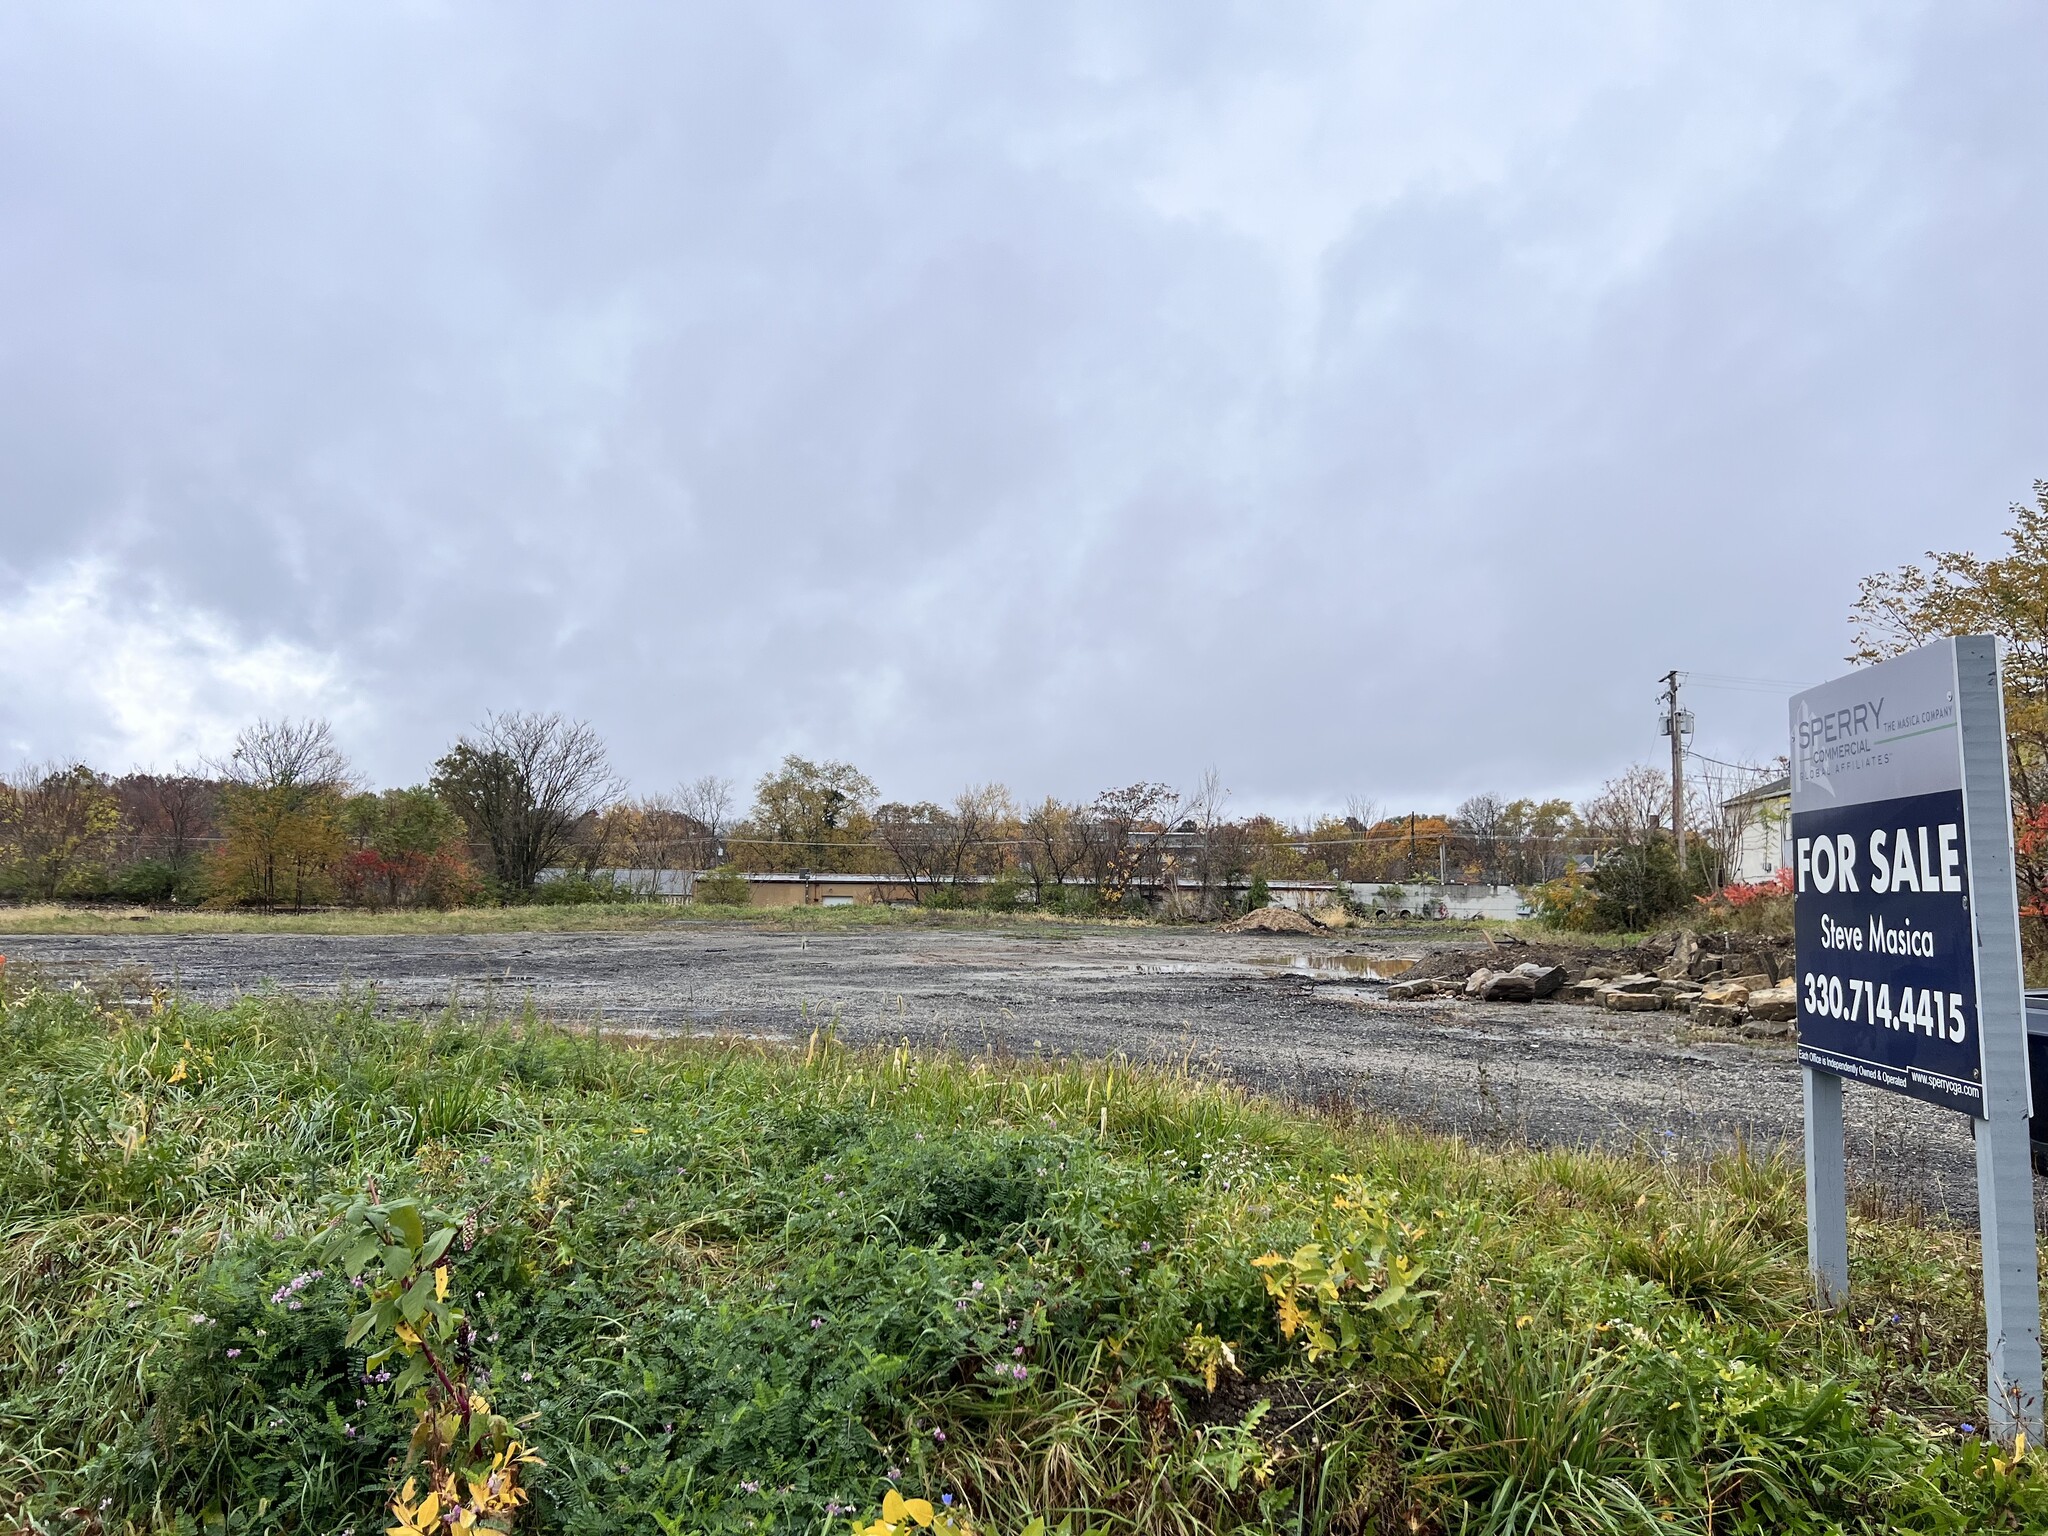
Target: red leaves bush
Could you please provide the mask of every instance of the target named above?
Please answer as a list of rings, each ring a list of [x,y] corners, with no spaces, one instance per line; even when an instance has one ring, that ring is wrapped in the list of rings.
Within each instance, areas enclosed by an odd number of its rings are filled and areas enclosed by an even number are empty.
[[[364,849],[348,854],[338,870],[337,893],[344,904],[372,909],[414,907],[447,908],[463,905],[477,898],[482,886],[476,874],[460,853],[445,851],[428,854],[405,852],[383,853],[373,849]]]

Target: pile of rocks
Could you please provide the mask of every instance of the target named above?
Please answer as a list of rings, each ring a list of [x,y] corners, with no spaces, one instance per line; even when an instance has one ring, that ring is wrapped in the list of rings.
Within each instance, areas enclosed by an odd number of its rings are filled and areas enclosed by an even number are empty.
[[[1394,983],[1387,991],[1390,998],[1412,998],[1457,994],[1484,1001],[1531,1002],[1556,996],[1568,981],[1565,967],[1529,962],[1501,971],[1482,968],[1474,971],[1462,981],[1444,978],[1417,978]]]
[[[1409,976],[1388,987],[1389,998],[1408,999],[1455,995],[1490,1002],[1569,1001],[1617,1012],[1671,1011],[1689,1015],[1697,1027],[1733,1031],[1752,1038],[1788,1037],[1794,1032],[1795,996],[1790,978],[1779,982],[1780,971],[1789,972],[1791,956],[1774,940],[1754,941],[1754,947],[1738,948],[1728,935],[1697,936],[1683,929],[1621,954],[1621,964],[1582,964],[1567,955],[1568,964],[1531,961],[1505,969],[1480,968],[1461,975]]]
[[[1703,984],[1684,977],[1669,977],[1640,972],[1615,976],[1588,974],[1564,989],[1563,1000],[1591,1004],[1614,1012],[1669,1011],[1687,1013],[1699,1027],[1735,1030],[1749,1037],[1785,1037],[1793,1034],[1797,1000],[1792,983],[1776,984],[1766,972]]]

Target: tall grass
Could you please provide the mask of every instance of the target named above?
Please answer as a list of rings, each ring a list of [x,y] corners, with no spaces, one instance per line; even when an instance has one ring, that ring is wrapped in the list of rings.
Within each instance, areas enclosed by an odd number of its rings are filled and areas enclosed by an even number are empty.
[[[2048,1518],[2038,1462],[1995,1479],[1956,1446],[1980,1388],[1965,1253],[1940,1230],[1859,1223],[1857,1262],[1884,1314],[1818,1315],[1805,1307],[1796,1168],[1746,1150],[1699,1169],[1648,1156],[1494,1152],[1382,1123],[1298,1114],[1211,1081],[1108,1063],[990,1061],[814,1043],[794,1054],[731,1041],[622,1045],[536,1019],[384,1021],[361,999],[313,1005],[267,996],[220,1009],[15,984],[0,1003],[0,1502],[23,1530],[370,1532],[402,1465],[410,1418],[341,1342],[354,1294],[339,1274],[279,1292],[311,1267],[322,1199],[339,1191],[421,1196],[462,1221],[454,1267],[499,1410],[522,1421],[548,1463],[533,1479],[532,1529],[563,1532],[838,1531],[890,1486],[954,1500],[995,1530],[1066,1513],[1128,1532],[2013,1530]],[[1252,1259],[1305,1243],[1342,1179],[1364,1179],[1399,1213],[1432,1294],[1417,1325],[1381,1331],[1356,1369],[1315,1367],[1281,1330]],[[1209,1387],[1189,1341],[1226,1340],[1235,1362]]]

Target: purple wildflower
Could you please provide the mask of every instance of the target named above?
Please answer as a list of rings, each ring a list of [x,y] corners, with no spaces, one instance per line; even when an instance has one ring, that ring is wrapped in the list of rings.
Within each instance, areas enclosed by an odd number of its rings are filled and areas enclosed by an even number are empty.
[[[311,1283],[324,1277],[324,1270],[315,1269],[298,1275],[274,1292],[270,1299],[273,1305],[289,1305],[292,1310],[299,1310],[303,1305],[293,1299]]]
[[[242,1354],[242,1350],[238,1347],[234,1348],[229,1348],[226,1352],[226,1358],[233,1359],[237,1358]]]

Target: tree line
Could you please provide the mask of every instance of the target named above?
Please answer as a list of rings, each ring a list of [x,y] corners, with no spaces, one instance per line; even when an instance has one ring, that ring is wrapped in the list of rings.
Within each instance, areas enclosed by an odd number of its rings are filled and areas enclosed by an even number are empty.
[[[1110,788],[1086,800],[1020,803],[1001,784],[969,787],[948,803],[890,801],[852,764],[790,756],[759,779],[743,812],[731,781],[707,776],[663,793],[629,796],[592,727],[551,714],[489,715],[438,759],[426,783],[379,791],[364,786],[324,721],[260,721],[243,731],[226,759],[187,769],[110,775],[83,764],[28,766],[0,781],[0,896],[34,900],[111,898],[301,909],[330,902],[370,907],[440,906],[614,895],[607,871],[672,872],[743,871],[888,874],[925,902],[1031,899],[1044,906],[1119,907],[1141,896],[1192,916],[1219,915],[1260,880],[1315,879],[1379,885],[1445,879],[1532,887],[1551,918],[1574,925],[1640,927],[1713,892],[1727,880],[1741,824],[1723,813],[1724,800],[1775,770],[1686,781],[1688,858],[1680,869],[1668,825],[1670,781],[1658,768],[1633,766],[1583,802],[1477,794],[1451,810],[1390,812],[1365,799],[1303,822],[1228,813],[1228,794],[1213,772],[1186,791],[1152,782]],[[2036,483],[2034,503],[2015,504],[2003,554],[1942,553],[1867,579],[1852,612],[1854,662],[1876,661],[1945,634],[1992,633],[2005,643],[2005,688],[2020,893],[2032,940],[2048,922],[2048,482]]]
[[[1087,800],[1021,803],[1001,784],[968,787],[948,803],[890,801],[852,764],[790,756],[759,778],[743,811],[731,781],[706,776],[663,793],[629,795],[592,727],[551,713],[495,713],[448,748],[423,784],[379,790],[365,787],[324,720],[259,721],[244,730],[225,759],[190,769],[110,775],[83,764],[25,767],[0,784],[0,894],[21,900],[105,899],[295,910],[337,904],[375,909],[613,898],[663,888],[668,873],[722,871],[728,893],[736,871],[887,875],[926,905],[1031,902],[1047,910],[1119,910],[1143,902],[1197,920],[1237,909],[1257,882],[1290,879],[1380,884],[1443,880],[1529,885],[1566,878],[1601,855],[1651,838],[1668,791],[1654,769],[1634,768],[1585,804],[1479,794],[1449,812],[1383,813],[1368,800],[1305,822],[1228,813],[1228,792],[1212,772],[1189,791],[1152,781],[1107,789]]]

